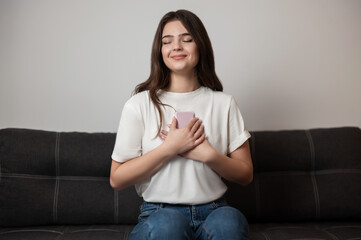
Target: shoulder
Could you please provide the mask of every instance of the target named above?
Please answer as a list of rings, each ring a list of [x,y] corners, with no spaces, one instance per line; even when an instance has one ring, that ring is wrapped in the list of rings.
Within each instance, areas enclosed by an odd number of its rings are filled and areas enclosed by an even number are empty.
[[[209,88],[205,88],[204,94],[205,93],[207,95],[212,95],[214,100],[214,101],[218,102],[222,104],[230,104],[233,100],[234,102],[234,97],[230,94],[219,91],[215,91]]]
[[[143,114],[146,108],[149,103],[150,99],[149,98],[149,91],[144,91],[134,95],[126,101],[123,108],[123,112],[132,112],[141,117]]]
[[[150,99],[149,96],[149,92],[148,90],[136,94],[131,97],[131,98],[126,101],[125,106],[130,107],[136,108],[148,103]]]

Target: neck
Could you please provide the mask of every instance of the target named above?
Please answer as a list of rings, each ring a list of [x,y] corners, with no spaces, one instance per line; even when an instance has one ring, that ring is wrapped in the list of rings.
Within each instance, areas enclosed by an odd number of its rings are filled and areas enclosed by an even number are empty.
[[[164,90],[166,91],[180,93],[190,92],[194,91],[200,87],[197,77],[195,73],[189,74],[179,74],[172,72],[170,78],[170,82],[169,86]]]

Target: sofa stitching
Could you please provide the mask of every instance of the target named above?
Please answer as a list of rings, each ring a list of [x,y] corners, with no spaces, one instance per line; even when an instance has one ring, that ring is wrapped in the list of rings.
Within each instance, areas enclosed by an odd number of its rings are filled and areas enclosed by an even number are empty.
[[[330,229],[346,228],[361,228],[361,225],[342,225],[338,226],[334,226],[323,228],[323,230],[327,230],[326,231]]]
[[[62,180],[82,180],[87,181],[85,180],[94,181],[109,181],[109,178],[105,177],[101,177],[75,176],[57,176],[59,177],[53,176],[38,175],[24,174],[5,173],[3,175],[4,178],[25,178],[36,179],[55,180],[57,179]]]
[[[22,178],[41,179],[45,179],[52,180],[57,178],[60,180],[78,180],[101,181],[109,181],[109,177],[103,177],[81,176],[62,176],[54,177],[56,176],[38,175],[27,174],[7,173],[2,173],[2,178]],[[361,174],[361,169],[329,169],[327,170],[319,170],[314,172],[315,175],[347,174],[351,173],[354,174]],[[309,173],[304,171],[279,171],[277,172],[269,172],[257,173],[257,175],[266,176],[292,175],[309,175]]]
[[[72,231],[69,231],[69,233],[74,233],[89,232],[103,231],[106,232],[115,232],[119,233],[123,231],[114,229],[98,228],[93,228],[91,229],[84,229]]]
[[[326,169],[328,170],[323,170],[317,171],[317,175],[334,174],[346,174],[348,173],[361,174],[361,169]]]
[[[123,234],[123,239],[129,239],[128,235],[128,231],[124,231]]]
[[[7,234],[15,233],[24,232],[46,232],[50,233],[63,234],[62,232],[52,230],[42,229],[22,229],[18,230],[13,230],[4,232],[0,232],[0,235]]]
[[[69,180],[69,181],[73,180],[77,180],[92,181],[109,181],[109,178],[105,177],[96,177],[80,176],[59,176],[61,177],[57,177],[61,180]]]
[[[53,220],[54,224],[56,224],[58,219],[57,212],[59,186],[59,177],[58,179],[59,173],[59,155],[60,137],[60,133],[56,133],[56,137],[55,152],[55,173],[56,171],[55,182],[54,198],[53,207]]]
[[[62,239],[65,233],[67,228],[63,227],[63,230],[61,234],[57,236],[54,240],[58,240]]]
[[[315,175],[315,164],[316,166],[315,159],[315,151],[314,144],[311,133],[309,130],[306,130],[305,132],[309,143],[311,159],[311,171],[310,173],[313,187],[315,202],[315,211],[316,219],[320,219],[320,205],[319,194],[317,185],[317,181]]]
[[[361,169],[329,169],[325,170],[320,170],[314,171],[314,175],[341,174],[347,174],[351,173],[356,174],[361,174]],[[290,175],[308,175],[311,173],[304,171],[276,171],[272,172],[268,172],[258,173],[258,175],[267,176],[271,176]]]
[[[65,234],[67,231],[69,227],[70,226],[61,226],[63,227],[62,230],[62,234],[58,235],[54,240],[58,240],[63,239]]]
[[[316,166],[315,157],[315,151],[313,139],[311,134],[309,130],[307,130],[305,131],[308,141],[310,150],[311,164],[311,171],[314,172],[315,170],[315,164]]]
[[[320,229],[320,230],[329,236],[334,240],[340,240],[337,236],[324,229]]]
[[[324,233],[330,237],[331,237],[331,239],[335,240],[339,240],[339,238],[333,234],[332,234],[329,232],[324,229],[326,228],[321,228],[319,224],[315,224],[314,226],[316,227],[314,228]]]
[[[133,228],[134,227],[128,226],[128,230],[126,231],[124,231],[124,236],[123,234],[124,238],[125,239],[129,239],[130,234]]]
[[[265,232],[260,232],[261,235],[267,240],[271,240],[270,236]]]
[[[272,231],[286,229],[304,229],[306,230],[311,228],[307,226],[279,226],[277,227],[269,227],[265,229],[268,231]]]

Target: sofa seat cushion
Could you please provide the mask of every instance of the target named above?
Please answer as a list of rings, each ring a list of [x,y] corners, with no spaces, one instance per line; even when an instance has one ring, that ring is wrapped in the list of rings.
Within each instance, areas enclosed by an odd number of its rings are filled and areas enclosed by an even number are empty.
[[[126,225],[62,225],[58,226],[50,226],[28,227],[20,227],[4,228],[0,228],[0,240],[16,240],[20,239],[25,240],[100,240],[98,239],[107,240],[124,240],[128,239],[129,234],[134,226]]]
[[[361,239],[361,222],[332,222],[328,223],[264,223],[250,224],[250,240],[288,240],[292,239],[315,240],[354,240]],[[105,240],[123,240],[127,239],[134,225],[64,225],[60,226],[25,227],[19,228],[0,228],[0,240],[16,240],[20,239],[25,240],[96,240],[100,239]]]
[[[287,240],[294,239],[313,240],[351,240],[361,239],[361,222],[337,222],[319,223],[313,222],[315,223],[276,223],[254,224],[250,224],[250,240]]]

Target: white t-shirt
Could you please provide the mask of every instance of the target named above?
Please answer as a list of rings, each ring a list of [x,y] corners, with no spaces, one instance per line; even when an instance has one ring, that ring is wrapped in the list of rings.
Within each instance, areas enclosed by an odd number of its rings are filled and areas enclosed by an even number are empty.
[[[196,117],[202,120],[204,131],[210,144],[219,152],[226,155],[232,152],[242,145],[251,136],[245,128],[242,116],[235,100],[232,96],[221,92],[214,91],[206,87],[201,87],[194,91],[185,93],[176,93],[159,90],[158,95],[162,103],[170,105],[174,108],[160,106],[164,117],[162,129],[169,131],[167,124],[170,124],[176,111],[181,112],[194,112]],[[145,201],[178,204],[201,204],[210,202],[223,196],[227,189],[220,176],[204,163],[176,155],[154,175],[135,185],[137,192]],[[149,95],[149,91],[143,91],[131,97],[124,105],[114,148],[112,159],[118,162],[123,162],[149,152],[164,142],[160,137],[156,136],[160,122],[158,112]]]

